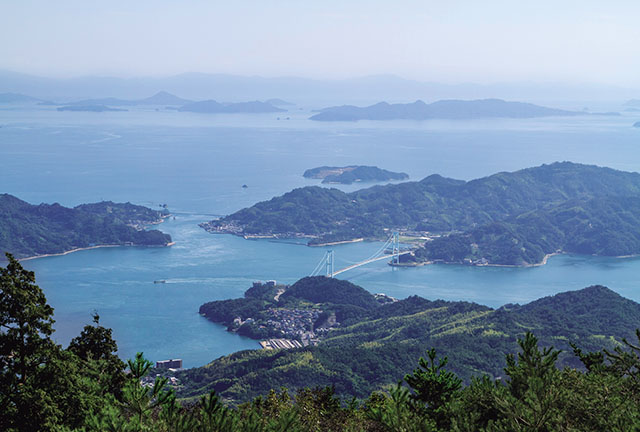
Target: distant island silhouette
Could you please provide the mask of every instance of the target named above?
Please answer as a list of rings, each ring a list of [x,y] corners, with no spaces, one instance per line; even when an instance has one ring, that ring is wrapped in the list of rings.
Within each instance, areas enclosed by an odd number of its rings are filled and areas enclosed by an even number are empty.
[[[309,119],[317,121],[342,121],[406,119],[413,120],[440,119],[510,118],[529,118],[551,116],[565,116],[584,115],[584,113],[551,108],[520,102],[510,102],[499,99],[484,99],[480,100],[442,100],[428,104],[420,100],[406,104],[390,104],[386,102],[382,102],[366,107],[360,107],[348,105],[325,108]]]

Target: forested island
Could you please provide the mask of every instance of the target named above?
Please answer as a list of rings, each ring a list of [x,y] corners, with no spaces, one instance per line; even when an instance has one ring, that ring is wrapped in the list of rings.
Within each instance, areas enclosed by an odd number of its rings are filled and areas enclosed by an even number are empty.
[[[350,165],[352,166],[338,167],[323,166],[306,170],[303,175],[306,178],[323,179],[322,183],[351,184],[355,182],[378,182],[394,180],[406,180],[410,177],[405,173],[394,172],[379,168],[375,166],[366,166]]]
[[[542,263],[547,255],[560,252],[614,256],[640,254],[640,174],[587,165],[563,162],[512,172],[505,172],[472,181],[463,181],[432,175],[420,181],[372,187],[349,193],[321,187],[303,187],[200,226],[211,232],[248,236],[309,237],[312,244],[357,239],[386,239],[391,230],[398,230],[404,236],[425,240],[413,256],[404,255],[405,264],[435,261],[484,265],[530,265]]]
[[[0,252],[10,252],[19,258],[62,253],[78,249],[106,245],[166,246],[171,243],[171,236],[156,230],[145,230],[144,226],[161,222],[168,213],[164,211],[158,211],[129,203],[114,203],[109,201],[91,204],[85,204],[72,208],[63,207],[59,204],[45,204],[33,205],[8,194],[0,194]]]
[[[235,318],[259,327],[268,321],[260,315],[270,310],[269,319],[274,322],[274,312],[323,310],[328,317],[332,309],[336,316],[334,324],[320,335],[318,343],[296,349],[244,351],[221,358],[204,367],[187,370],[176,375],[183,384],[179,391],[182,396],[193,396],[212,390],[235,402],[242,402],[281,386],[291,389],[302,388],[311,385],[334,386],[337,393],[346,397],[365,397],[373,391],[397,382],[398,371],[409,371],[427,347],[434,347],[440,354],[456,360],[449,367],[468,384],[473,376],[486,375],[493,379],[504,375],[504,353],[517,350],[517,340],[529,329],[535,332],[543,346],[553,346],[562,350],[558,358],[558,366],[580,367],[580,361],[572,353],[571,342],[587,350],[614,349],[623,338],[632,338],[637,327],[640,305],[602,286],[596,286],[543,298],[525,305],[511,304],[495,309],[473,303],[458,301],[429,300],[416,296],[397,301],[380,298],[349,282],[320,276],[304,278],[294,284],[275,301],[272,296],[276,287],[246,291],[245,298],[208,303],[201,307],[201,313],[217,322],[232,323]],[[315,322],[326,322],[324,317]]]
[[[348,105],[326,108],[309,118],[316,121],[347,121],[370,120],[388,120],[405,119],[412,120],[445,119],[511,118],[529,118],[553,116],[573,116],[586,114],[579,112],[550,108],[527,103],[506,101],[499,99],[484,99],[480,100],[442,100],[428,104],[420,100],[406,104],[390,104],[386,102],[382,102],[366,107],[360,107]]]

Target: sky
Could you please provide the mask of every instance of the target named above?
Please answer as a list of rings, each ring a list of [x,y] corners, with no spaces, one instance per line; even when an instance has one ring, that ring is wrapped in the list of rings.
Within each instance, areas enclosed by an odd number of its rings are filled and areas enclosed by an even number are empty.
[[[640,0],[538,0],[534,1],[506,0],[420,0],[232,0],[92,0],[0,0],[0,69],[54,77],[69,77],[86,75],[135,76],[166,76],[187,72],[217,73],[266,76],[297,76],[324,79],[341,79],[368,75],[391,74],[414,80],[450,83],[549,82],[594,83],[640,88]]]

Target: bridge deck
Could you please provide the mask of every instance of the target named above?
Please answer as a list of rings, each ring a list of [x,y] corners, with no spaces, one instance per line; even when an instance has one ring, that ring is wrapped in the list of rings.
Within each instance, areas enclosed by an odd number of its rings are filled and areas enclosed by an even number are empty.
[[[355,268],[377,261],[390,258],[396,256],[392,254],[387,254],[389,255],[383,255],[379,257],[366,260],[344,268],[334,272],[332,276],[336,277],[335,276],[342,273]],[[402,255],[407,254],[412,252],[410,251],[406,251],[398,254],[398,255]]]

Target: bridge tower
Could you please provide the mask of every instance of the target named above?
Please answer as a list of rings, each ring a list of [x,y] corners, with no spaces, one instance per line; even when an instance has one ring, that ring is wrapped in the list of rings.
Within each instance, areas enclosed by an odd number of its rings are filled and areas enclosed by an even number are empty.
[[[333,250],[329,250],[326,254],[326,260],[325,264],[326,270],[326,276],[332,278],[334,273],[334,252]]]
[[[393,236],[393,240],[392,251],[393,256],[392,260],[393,264],[399,264],[400,249],[399,244],[399,232],[395,231],[392,236]]]

